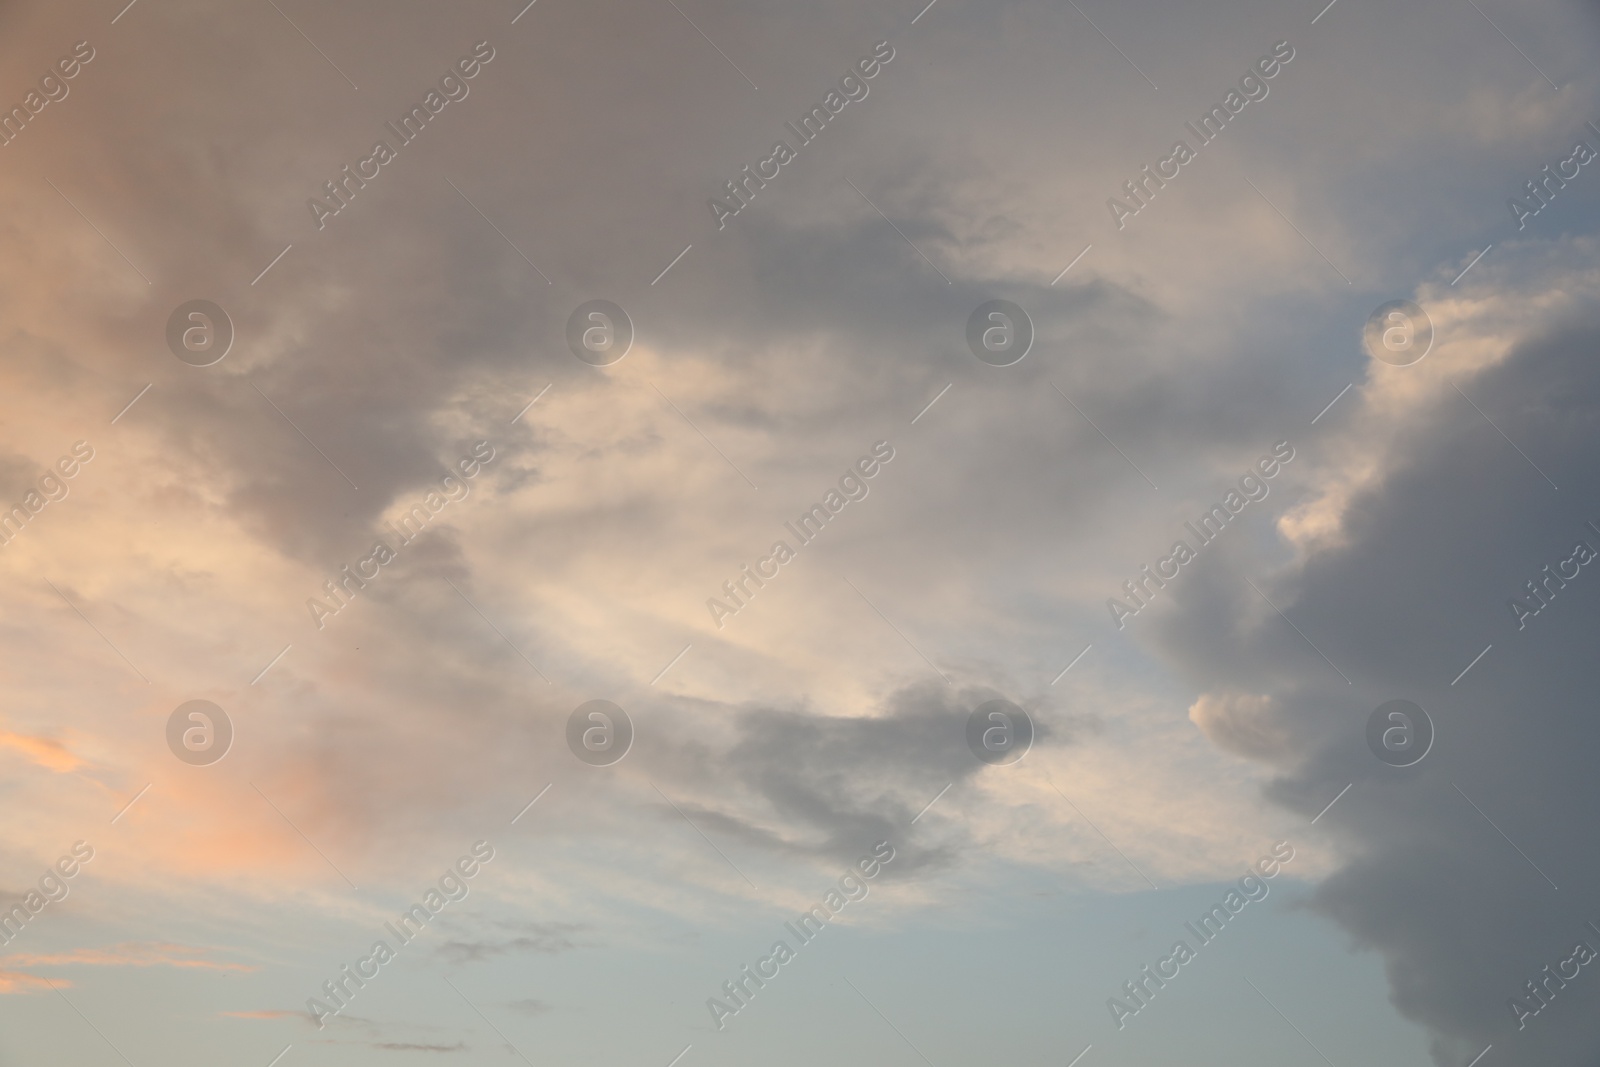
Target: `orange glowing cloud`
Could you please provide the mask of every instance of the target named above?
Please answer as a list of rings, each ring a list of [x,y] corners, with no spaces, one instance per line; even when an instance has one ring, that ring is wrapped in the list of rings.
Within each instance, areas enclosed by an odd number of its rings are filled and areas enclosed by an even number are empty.
[[[13,954],[0,958],[0,964],[20,966],[52,966],[75,965],[100,966],[166,966],[226,971],[250,972],[259,969],[249,965],[205,959],[203,954],[211,950],[163,943],[122,943],[106,949],[76,949],[68,952],[44,954]]]
[[[58,773],[71,773],[85,762],[72,753],[60,742],[52,738],[36,737],[0,729],[0,748],[10,748],[26,756],[37,764]]]
[[[52,988],[52,984],[44,978],[17,971],[0,970],[0,995],[23,994],[42,992]],[[61,981],[55,984],[56,988],[64,987],[71,988],[71,982]]]

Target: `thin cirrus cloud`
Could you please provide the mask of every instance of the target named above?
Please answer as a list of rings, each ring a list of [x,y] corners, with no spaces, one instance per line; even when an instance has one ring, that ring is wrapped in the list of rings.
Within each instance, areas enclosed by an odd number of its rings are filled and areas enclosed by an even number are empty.
[[[161,966],[221,971],[248,972],[259,969],[252,965],[216,960],[207,957],[216,950],[162,943],[123,943],[104,949],[76,949],[68,952],[50,953],[10,953],[0,958],[0,962],[13,966],[54,967],[71,965],[105,967],[142,967]]]
[[[18,752],[37,765],[58,773],[70,773],[84,765],[85,761],[73,752],[62,742],[54,738],[33,736],[9,731],[0,731],[0,746]]]

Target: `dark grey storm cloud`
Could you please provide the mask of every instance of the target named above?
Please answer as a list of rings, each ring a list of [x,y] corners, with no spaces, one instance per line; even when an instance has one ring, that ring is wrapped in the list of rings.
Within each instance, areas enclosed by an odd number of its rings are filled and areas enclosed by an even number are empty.
[[[1313,906],[1346,927],[1358,947],[1383,955],[1397,1009],[1428,1026],[1439,1063],[1464,1062],[1488,1044],[1540,1062],[1583,1062],[1600,1034],[1579,979],[1563,992],[1551,983],[1548,1007],[1529,1018],[1509,1002],[1538,1008],[1525,986],[1573,955],[1574,944],[1600,945],[1600,867],[1581,830],[1600,806],[1591,756],[1596,744],[1592,650],[1600,634],[1588,569],[1543,587],[1549,601],[1536,616],[1519,619],[1513,600],[1537,606],[1525,583],[1547,581],[1546,565],[1571,558],[1577,541],[1600,547],[1600,479],[1588,458],[1598,446],[1592,354],[1600,340],[1591,312],[1577,305],[1518,343],[1506,359],[1478,375],[1442,368],[1422,404],[1385,433],[1383,477],[1347,503],[1342,543],[1284,567],[1237,552],[1208,580],[1175,592],[1158,640],[1210,686],[1270,694],[1274,707],[1259,723],[1227,719],[1209,724],[1219,744],[1291,766],[1270,786],[1270,797],[1310,818],[1352,785],[1324,820],[1351,858],[1318,888]],[[1429,714],[1437,732],[1433,751],[1414,768],[1388,767],[1367,750],[1366,722],[1373,709],[1391,699],[1414,700]],[[1325,475],[1341,463],[1340,452],[1309,445],[1308,461]],[[1497,301],[1518,301],[1512,267],[1493,278]],[[1353,437],[1371,429],[1373,416],[1347,411],[1357,421],[1329,432]],[[1301,632],[1267,609],[1245,579],[1261,585]],[[1251,748],[1263,728],[1286,742]],[[1454,682],[1484,648],[1488,654]]]

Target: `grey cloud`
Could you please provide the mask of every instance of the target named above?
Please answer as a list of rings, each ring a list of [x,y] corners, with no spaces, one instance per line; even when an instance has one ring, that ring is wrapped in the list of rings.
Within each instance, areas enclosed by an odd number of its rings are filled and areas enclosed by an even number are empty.
[[[1249,718],[1216,709],[1196,721],[1214,742],[1237,751],[1282,759],[1287,744],[1297,768],[1273,781],[1268,796],[1310,818],[1353,781],[1355,785],[1323,822],[1350,858],[1315,891],[1313,906],[1348,930],[1357,946],[1383,955],[1396,1008],[1429,1028],[1437,1063],[1464,1063],[1489,1043],[1544,1062],[1579,1062],[1600,1038],[1600,1024],[1574,1002],[1583,995],[1571,988],[1520,1032],[1506,1002],[1583,940],[1600,949],[1590,891],[1600,883],[1600,864],[1578,831],[1600,807],[1600,787],[1587,756],[1600,741],[1591,713],[1590,647],[1600,637],[1583,572],[1519,633],[1506,602],[1579,539],[1600,542],[1583,522],[1600,518],[1600,477],[1586,460],[1600,444],[1592,413],[1600,394],[1590,358],[1600,337],[1588,315],[1576,314],[1519,343],[1509,360],[1458,385],[1562,486],[1558,492],[1448,385],[1395,438],[1382,482],[1352,501],[1344,546],[1314,553],[1264,586],[1306,636],[1298,636],[1242,583],[1247,575],[1261,583],[1262,562],[1229,554],[1208,580],[1173,592],[1174,611],[1159,627],[1161,647],[1206,675],[1258,687],[1283,708],[1266,752]],[[1414,769],[1384,766],[1366,750],[1363,731],[1370,710],[1393,697],[1416,700],[1430,713],[1438,733],[1434,752]],[[1307,637],[1356,683],[1346,686],[1306,641]],[[1491,642],[1494,647],[1457,686],[1451,679]],[[1311,464],[1337,462],[1312,447]]]
[[[586,944],[573,937],[591,929],[587,924],[558,922],[545,923],[503,922],[498,925],[504,928],[521,931],[515,936],[471,940],[453,937],[441,944],[436,951],[440,957],[452,964],[475,962],[499,956],[527,953],[552,955],[582,947]]]
[[[727,747],[683,746],[665,758],[680,783],[695,783],[716,774],[736,784],[738,801],[730,805],[673,799],[697,825],[751,846],[831,864],[850,864],[877,841],[890,840],[899,854],[892,873],[897,878],[954,864],[958,847],[950,841],[923,843],[910,821],[945,785],[965,783],[988,770],[965,746],[967,716],[981,703],[1000,695],[991,688],[972,686],[955,689],[937,682],[911,684],[893,693],[878,716],[825,716],[798,709],[746,707],[735,710],[737,724]],[[1076,734],[1093,725],[1080,717],[1060,714],[1043,702],[1031,702],[1036,747],[1070,744]],[[660,805],[663,820],[681,819],[669,805]]]

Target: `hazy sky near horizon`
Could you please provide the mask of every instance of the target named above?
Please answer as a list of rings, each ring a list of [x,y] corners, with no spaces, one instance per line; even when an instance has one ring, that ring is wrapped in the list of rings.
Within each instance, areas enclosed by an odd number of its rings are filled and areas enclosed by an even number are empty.
[[[1050,3],[400,2],[0,4],[0,672],[0,1065],[465,1063],[1041,1065],[1594,1064],[1600,1061],[1600,860],[1585,831],[1600,811],[1595,686],[1600,544],[1600,7],[1576,0]],[[815,906],[830,920],[812,942],[786,927]],[[1014,746],[980,759],[984,729],[1002,721]],[[416,905],[428,919],[413,937],[394,927]],[[1194,927],[1217,906],[1227,923],[1210,939]]]

